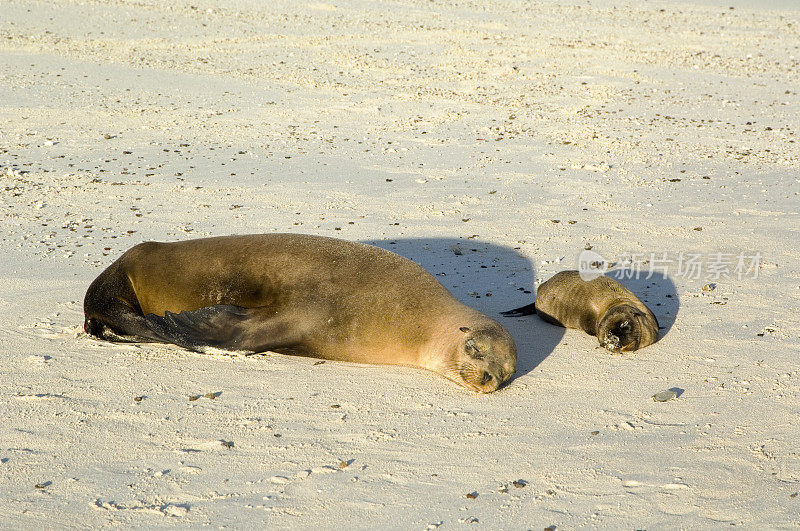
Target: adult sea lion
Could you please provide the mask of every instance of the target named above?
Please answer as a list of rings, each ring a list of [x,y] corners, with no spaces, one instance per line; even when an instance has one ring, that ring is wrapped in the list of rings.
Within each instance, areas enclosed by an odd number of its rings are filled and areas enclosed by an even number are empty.
[[[84,302],[86,333],[108,340],[170,342],[199,352],[208,347],[247,352],[271,351],[336,360],[414,366],[434,371],[475,392],[492,392],[511,377],[516,368],[516,346],[510,334],[499,323],[459,302],[431,275],[410,260],[374,246],[319,236],[287,234],[268,234],[206,238],[171,243],[145,242],[132,247],[98,276],[89,287]]]
[[[615,280],[606,276],[600,276],[589,281],[582,280],[578,271],[571,270],[558,273],[539,286],[535,303],[502,313],[507,316],[518,316],[536,313],[546,322],[569,328],[577,328],[597,337],[602,346],[614,352],[630,352],[657,342],[659,326],[654,315],[636,295]]]

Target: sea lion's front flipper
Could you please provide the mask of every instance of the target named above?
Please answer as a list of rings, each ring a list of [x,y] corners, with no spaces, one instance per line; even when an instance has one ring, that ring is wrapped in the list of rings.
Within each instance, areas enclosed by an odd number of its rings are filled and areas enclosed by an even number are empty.
[[[288,336],[289,329],[276,319],[265,318],[263,309],[220,304],[191,311],[183,311],[177,314],[167,311],[163,317],[151,313],[145,316],[148,326],[160,340],[178,345],[194,351],[203,351],[203,347],[212,347],[231,351],[258,352],[292,345],[297,339]]]
[[[522,307],[506,311],[501,312],[501,315],[509,317],[524,316],[529,315],[536,314],[535,303],[531,303]]]

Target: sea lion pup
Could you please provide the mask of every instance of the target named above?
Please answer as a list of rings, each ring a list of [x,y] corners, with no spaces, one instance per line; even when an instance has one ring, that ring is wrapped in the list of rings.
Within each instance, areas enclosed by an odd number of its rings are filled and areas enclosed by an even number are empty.
[[[84,302],[86,332],[103,340],[137,342],[145,341],[173,343],[198,352],[208,347],[245,352],[270,351],[336,360],[421,367],[440,374],[475,392],[490,393],[510,378],[516,369],[517,353],[513,338],[499,323],[461,303],[432,276],[417,264],[392,252],[369,245],[324,237],[290,234],[267,234],[206,238],[171,243],[145,242],[131,248],[99,275],[89,287]]]
[[[518,316],[536,313],[546,322],[569,328],[581,329],[597,337],[602,346],[613,352],[631,352],[657,342],[659,326],[654,315],[636,295],[612,278],[603,275],[586,282],[581,278],[578,271],[561,271],[539,286],[535,303],[502,313],[507,316]]]

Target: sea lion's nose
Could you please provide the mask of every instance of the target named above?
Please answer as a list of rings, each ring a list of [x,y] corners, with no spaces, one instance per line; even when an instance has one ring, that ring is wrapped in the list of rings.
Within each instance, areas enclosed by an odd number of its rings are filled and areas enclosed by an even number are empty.
[[[485,371],[484,371],[482,379],[481,384],[484,385],[491,381],[493,377],[492,376],[489,372]]]

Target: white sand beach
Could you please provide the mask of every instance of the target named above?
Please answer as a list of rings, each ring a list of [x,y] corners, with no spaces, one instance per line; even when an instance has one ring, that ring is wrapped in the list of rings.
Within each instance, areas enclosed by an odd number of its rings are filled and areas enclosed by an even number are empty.
[[[223,0],[1,0],[0,13],[0,528],[114,527],[513,529],[795,528],[800,524],[800,6],[785,2],[555,0],[266,2]],[[373,243],[419,262],[462,301],[503,323],[518,342],[519,362],[515,379],[493,394],[476,395],[431,372],[279,355],[196,354],[172,345],[103,343],[83,333],[83,297],[90,282],[129,247],[146,240],[171,241],[205,236],[273,232],[307,233]],[[622,280],[650,306],[663,328],[660,342],[631,354],[613,355],[582,331],[558,329],[534,316],[507,319],[499,312],[532,302],[537,284],[575,264],[585,248],[640,276]],[[681,392],[673,401],[655,402],[651,395],[673,387]]]

